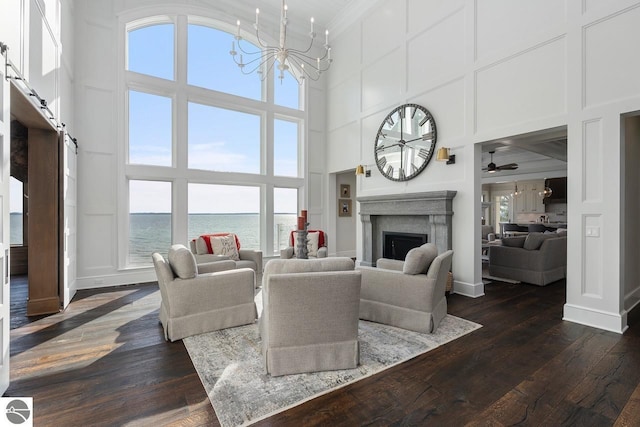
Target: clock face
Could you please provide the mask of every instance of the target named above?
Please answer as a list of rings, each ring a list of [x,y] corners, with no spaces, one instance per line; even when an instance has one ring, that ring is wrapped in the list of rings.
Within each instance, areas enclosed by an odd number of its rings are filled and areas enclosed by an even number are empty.
[[[434,119],[427,109],[417,104],[404,104],[391,111],[383,121],[378,131],[374,147],[376,164],[382,175],[391,180],[398,181],[406,181],[415,177],[424,170],[434,154],[436,142],[436,128]]]

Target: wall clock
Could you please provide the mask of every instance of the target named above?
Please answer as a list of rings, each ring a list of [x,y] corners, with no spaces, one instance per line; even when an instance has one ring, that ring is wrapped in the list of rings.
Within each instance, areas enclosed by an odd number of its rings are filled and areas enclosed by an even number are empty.
[[[404,104],[392,110],[386,117],[380,126],[377,134],[374,148],[376,164],[383,176],[394,181],[406,181],[414,178],[424,170],[431,159],[435,149],[437,135],[435,122],[433,117],[427,109],[417,104]]]

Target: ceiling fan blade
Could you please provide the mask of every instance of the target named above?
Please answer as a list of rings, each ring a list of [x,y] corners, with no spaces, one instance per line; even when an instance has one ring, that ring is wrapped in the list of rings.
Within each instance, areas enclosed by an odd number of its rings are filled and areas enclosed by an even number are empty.
[[[511,164],[500,165],[502,166],[497,166],[497,168],[495,169],[502,170],[514,170],[518,168],[518,164],[514,163],[509,163]]]

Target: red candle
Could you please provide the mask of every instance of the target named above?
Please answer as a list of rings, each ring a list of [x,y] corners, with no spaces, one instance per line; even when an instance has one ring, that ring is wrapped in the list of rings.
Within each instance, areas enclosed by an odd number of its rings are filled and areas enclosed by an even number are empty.
[[[305,226],[308,221],[307,210],[302,210],[301,213],[301,215],[304,220]]]
[[[304,230],[304,223],[305,225],[304,217],[300,216],[298,218],[298,230]]]

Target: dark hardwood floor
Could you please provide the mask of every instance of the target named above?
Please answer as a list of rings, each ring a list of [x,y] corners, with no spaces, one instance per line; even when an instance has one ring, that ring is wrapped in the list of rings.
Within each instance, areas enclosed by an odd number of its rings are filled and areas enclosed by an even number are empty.
[[[565,300],[565,284],[560,282],[544,287],[495,283],[486,286],[486,296],[475,299],[450,294],[449,313],[483,324],[481,329],[396,367],[259,422],[259,426],[362,425],[506,426],[511,425],[552,426],[640,426],[640,315],[631,312],[629,331],[621,335],[562,321],[562,307]],[[34,396],[35,426],[136,425],[218,425],[216,417],[182,342],[166,343],[158,321],[159,292],[155,283],[101,290],[79,291],[66,312],[31,321],[12,306],[12,318],[16,325],[11,334],[11,383],[6,396]]]

